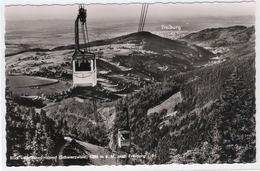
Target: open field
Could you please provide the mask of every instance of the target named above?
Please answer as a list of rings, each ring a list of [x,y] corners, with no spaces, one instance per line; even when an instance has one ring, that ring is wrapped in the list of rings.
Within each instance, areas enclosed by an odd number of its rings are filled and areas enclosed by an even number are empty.
[[[9,79],[10,85],[11,86],[17,88],[33,87],[37,86],[41,86],[53,84],[58,83],[59,81],[55,79],[50,79],[41,77],[27,76],[7,76],[7,79]]]
[[[173,109],[178,102],[179,104],[182,100],[181,93],[179,92],[177,93],[176,93],[162,103],[154,107],[149,109],[147,113],[147,115],[149,115],[156,112],[156,113],[160,113],[163,109],[167,109],[167,116],[172,114],[174,111]]]
[[[73,51],[69,50],[61,50],[63,51],[58,51],[40,52],[42,53],[36,52],[27,52],[18,54],[11,56],[5,58],[6,66],[6,70],[7,72],[11,70],[19,70],[19,72],[39,71],[40,67],[46,67],[62,64],[62,63],[70,61]]]
[[[67,83],[63,81],[59,81],[55,79],[50,79],[41,77],[27,76],[7,76],[6,79],[7,79],[9,83],[8,83],[11,89],[15,94],[26,93],[30,95],[35,95],[39,92],[48,93],[58,92],[57,93],[68,90],[71,86],[70,83]]]

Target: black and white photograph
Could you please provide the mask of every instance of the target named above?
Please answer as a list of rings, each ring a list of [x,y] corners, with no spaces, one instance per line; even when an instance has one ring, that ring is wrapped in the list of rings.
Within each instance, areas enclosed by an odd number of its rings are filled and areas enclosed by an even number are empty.
[[[86,169],[90,166],[144,166],[208,164],[257,164],[256,125],[256,48],[255,23],[256,1],[218,2],[146,2],[112,3],[76,2],[68,4],[4,4],[4,56],[2,56],[4,75],[3,85],[2,124],[4,128],[2,138],[4,165],[8,168],[15,168],[33,166],[65,166],[69,167],[82,166]]]

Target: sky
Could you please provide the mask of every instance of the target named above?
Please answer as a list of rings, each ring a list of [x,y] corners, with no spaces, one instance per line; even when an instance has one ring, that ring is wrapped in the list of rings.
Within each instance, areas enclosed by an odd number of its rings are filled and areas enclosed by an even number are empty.
[[[169,3],[165,4],[159,3],[153,4],[149,4],[148,15],[150,17],[156,18],[165,17],[186,17],[209,16],[215,17],[218,16],[232,16],[255,15],[255,2],[242,2],[234,3],[228,2],[230,3],[188,3],[184,4],[178,3]],[[75,19],[78,12],[78,5],[47,5],[43,6],[37,5],[32,6],[25,5],[21,6],[5,6],[5,20],[28,20],[51,19]],[[88,18],[96,19],[137,18],[140,16],[142,6],[139,2],[139,4],[110,4],[104,5],[100,4],[92,5],[84,5],[88,12]]]

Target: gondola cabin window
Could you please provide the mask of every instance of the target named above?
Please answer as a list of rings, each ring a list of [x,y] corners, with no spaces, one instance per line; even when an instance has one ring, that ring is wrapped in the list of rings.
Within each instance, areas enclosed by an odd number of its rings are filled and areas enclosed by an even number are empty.
[[[76,60],[75,63],[75,71],[91,71],[91,60]]]
[[[90,86],[94,87],[97,83],[97,79],[96,64],[94,59],[76,59],[78,60],[73,60],[73,87],[86,87]]]

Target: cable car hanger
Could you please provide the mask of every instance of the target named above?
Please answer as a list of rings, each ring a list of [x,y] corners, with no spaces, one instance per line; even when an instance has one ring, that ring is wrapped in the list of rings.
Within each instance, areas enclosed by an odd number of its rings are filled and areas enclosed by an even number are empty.
[[[87,12],[85,8],[84,10],[84,6],[83,4],[79,4],[79,8],[77,17],[75,21],[75,51],[73,55],[73,59],[82,58],[95,58],[95,54],[90,52],[89,42],[88,31],[86,22]],[[81,27],[83,36],[84,43],[83,48],[83,52],[80,48],[79,39],[79,22],[81,23]]]
[[[79,7],[77,16],[75,22],[75,50],[73,56],[72,54],[73,75],[73,87],[88,87],[90,86],[95,87],[97,83],[96,59],[95,54],[90,52],[89,41],[87,25],[87,10],[85,9],[83,4],[79,4]],[[79,41],[79,22],[81,26],[82,36],[84,41],[83,48],[82,50]]]

